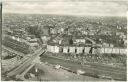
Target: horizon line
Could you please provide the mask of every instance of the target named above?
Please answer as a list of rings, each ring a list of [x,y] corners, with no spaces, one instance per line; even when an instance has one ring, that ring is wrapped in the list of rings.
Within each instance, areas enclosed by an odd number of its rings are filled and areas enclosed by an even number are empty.
[[[25,15],[29,14],[27,15],[31,14],[35,14],[39,15],[37,14],[42,15],[55,15],[68,16],[73,16],[80,17],[87,16],[91,16],[104,17],[127,17],[127,12],[126,15],[88,15],[84,14],[86,15],[81,15],[69,14],[61,14],[49,13],[22,13],[10,12],[2,12],[2,14],[27,14]]]

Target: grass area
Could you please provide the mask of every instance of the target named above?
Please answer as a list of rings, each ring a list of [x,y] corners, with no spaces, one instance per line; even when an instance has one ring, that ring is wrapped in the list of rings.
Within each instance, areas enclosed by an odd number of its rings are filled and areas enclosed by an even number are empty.
[[[55,58],[44,55],[42,56],[41,57],[41,61],[43,62],[47,62],[51,64],[55,64],[54,65],[58,64],[65,67],[69,68],[73,71],[75,71],[79,69],[81,69],[85,71],[85,72],[90,74],[91,73],[92,74],[101,75],[105,74],[103,75],[108,75],[115,79],[127,80],[126,79],[126,70],[114,68],[112,66],[111,68],[107,66],[102,66],[93,64],[93,65],[90,66],[92,67],[88,67],[85,65],[86,66],[82,66],[80,63],[71,61],[69,60],[70,61]]]
[[[36,75],[37,75],[37,73],[35,73],[35,67],[38,69],[38,78],[37,76],[35,77],[30,78],[32,77],[30,77],[29,80],[30,81],[40,81],[38,80],[43,81],[89,81],[87,80],[92,81],[103,81],[104,79],[95,78],[86,76],[79,75],[66,71],[68,70],[58,69],[58,70],[54,68],[54,65],[52,65],[46,64],[48,65],[41,63],[43,64],[38,64],[34,65],[36,66],[30,69],[32,70],[28,70],[30,71],[24,76],[27,78],[29,77],[27,76],[31,76],[30,73]]]
[[[88,62],[91,63],[95,63],[104,64],[110,66],[121,68],[126,68],[126,62],[127,58],[126,55],[121,55],[117,54],[119,55],[113,54],[70,54],[72,53],[67,54],[59,53],[60,54],[55,54],[48,52],[46,55],[57,57],[64,59],[70,59],[68,60],[79,62],[83,64]]]

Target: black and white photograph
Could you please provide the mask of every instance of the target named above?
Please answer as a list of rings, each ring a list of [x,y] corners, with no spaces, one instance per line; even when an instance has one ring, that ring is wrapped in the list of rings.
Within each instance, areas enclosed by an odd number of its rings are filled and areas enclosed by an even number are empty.
[[[0,5],[1,5],[1,14],[0,19],[1,17],[0,23],[2,28],[1,39],[2,44],[1,47],[2,51],[1,52],[1,81],[62,81],[103,81],[107,82],[114,81],[127,81],[127,22],[128,0],[3,0]]]

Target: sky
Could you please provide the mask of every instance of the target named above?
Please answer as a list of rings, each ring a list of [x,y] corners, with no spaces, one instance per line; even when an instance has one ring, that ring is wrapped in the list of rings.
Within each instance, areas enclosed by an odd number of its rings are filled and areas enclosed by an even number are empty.
[[[61,15],[59,14],[66,15],[85,15],[102,16],[126,16],[126,13],[128,9],[128,1],[126,0],[21,0],[23,1],[19,0],[4,0],[3,3],[3,13],[12,13],[35,14],[57,14]]]

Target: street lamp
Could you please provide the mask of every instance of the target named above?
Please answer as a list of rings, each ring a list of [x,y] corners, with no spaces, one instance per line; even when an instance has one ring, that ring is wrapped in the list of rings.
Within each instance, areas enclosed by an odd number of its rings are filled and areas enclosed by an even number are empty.
[[[35,68],[35,75],[37,78],[37,80],[41,81],[41,80],[38,68]]]

